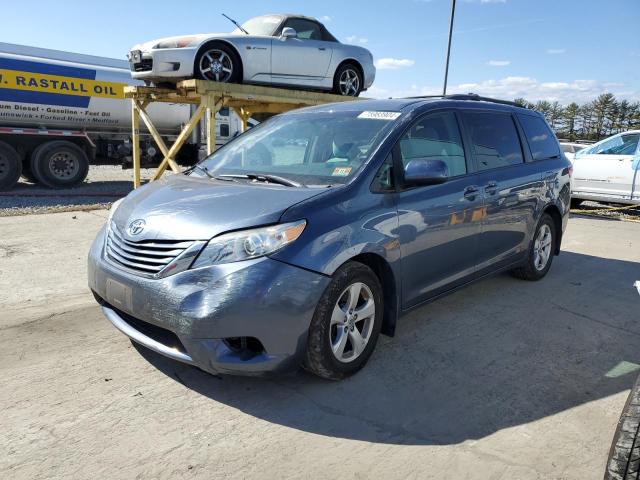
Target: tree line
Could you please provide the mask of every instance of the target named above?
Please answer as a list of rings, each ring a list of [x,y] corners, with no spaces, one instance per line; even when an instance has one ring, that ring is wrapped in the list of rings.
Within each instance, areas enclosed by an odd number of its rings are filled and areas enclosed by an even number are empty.
[[[542,113],[559,138],[572,140],[598,140],[614,134],[634,129],[640,129],[640,102],[631,102],[623,99],[618,101],[612,93],[604,93],[591,102],[580,105],[574,102],[562,106],[558,101],[550,102],[544,100],[532,103],[523,98],[518,98],[513,101],[524,107],[536,110]]]

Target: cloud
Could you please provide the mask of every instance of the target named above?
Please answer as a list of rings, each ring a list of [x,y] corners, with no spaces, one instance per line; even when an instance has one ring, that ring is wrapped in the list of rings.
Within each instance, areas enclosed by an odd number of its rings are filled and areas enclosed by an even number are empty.
[[[542,82],[532,77],[520,76],[508,76],[504,78],[457,84],[449,84],[447,93],[474,93],[485,96],[506,99],[511,99],[523,97],[530,101],[546,100],[551,101],[558,101],[562,104],[567,104],[571,102],[584,103],[591,101],[604,92],[612,92],[616,97],[636,101],[640,100],[640,88],[621,83],[605,82],[588,79],[581,79],[569,81],[550,81]],[[442,91],[442,86],[421,86],[414,85],[405,89],[385,89],[381,85],[375,91],[367,91],[368,97],[380,92],[379,98],[400,97],[426,95],[439,95]]]
[[[500,67],[507,66],[511,64],[511,62],[507,60],[491,60],[486,63],[486,64],[490,66]]]
[[[552,49],[547,49],[546,52],[548,54],[564,54],[566,51],[566,49],[562,48],[550,48]]]
[[[368,39],[366,38],[359,37],[355,35],[350,36],[346,37],[345,38],[346,43],[353,44],[357,43],[364,44],[368,43]]]
[[[319,18],[323,22],[330,22],[332,21],[332,17],[327,15],[325,15]]]
[[[414,65],[416,61],[408,59],[382,58],[380,58],[374,62],[377,69],[384,70],[393,70],[401,68],[410,67]]]

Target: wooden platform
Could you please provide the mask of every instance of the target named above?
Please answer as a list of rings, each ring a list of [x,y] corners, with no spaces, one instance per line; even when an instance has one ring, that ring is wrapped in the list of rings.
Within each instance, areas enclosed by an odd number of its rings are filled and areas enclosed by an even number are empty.
[[[174,89],[140,86],[129,86],[124,89],[125,97],[132,100],[132,131],[134,188],[140,187],[140,137],[139,132],[140,118],[144,123],[164,156],[153,178],[155,180],[161,177],[168,166],[177,174],[181,170],[175,161],[175,156],[202,118],[207,117],[207,150],[210,155],[215,149],[215,113],[224,107],[233,108],[242,121],[242,131],[246,130],[248,120],[254,113],[280,113],[298,108],[336,102],[352,101],[358,99],[328,93],[261,86],[223,83],[191,79],[179,82]],[[178,103],[198,105],[196,110],[171,147],[167,146],[155,127],[146,111],[146,107],[153,102]]]

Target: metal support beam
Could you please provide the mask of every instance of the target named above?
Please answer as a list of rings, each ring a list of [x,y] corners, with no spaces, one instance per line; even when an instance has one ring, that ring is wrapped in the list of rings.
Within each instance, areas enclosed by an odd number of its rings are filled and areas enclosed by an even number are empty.
[[[215,97],[209,98],[205,97],[203,102],[207,107],[206,111],[207,127],[207,152],[209,156],[214,152],[216,147],[215,142],[216,135],[215,124],[215,115],[220,109],[222,105],[222,98],[219,99]]]
[[[139,111],[136,104],[136,100],[132,99],[132,157],[134,176],[133,182],[134,188],[138,188],[141,184],[140,171],[140,159],[141,155],[140,148],[139,115]]]
[[[168,156],[169,150],[161,136],[153,124],[150,118],[145,109],[145,105],[138,101],[135,101],[135,105],[138,111],[140,117],[143,121],[147,127],[152,137],[156,143],[160,150],[162,154],[166,157]],[[169,160],[169,165],[173,172],[178,173],[180,172],[180,168],[174,160],[171,157]]]
[[[196,110],[193,115],[169,150],[160,164],[154,176],[153,180],[159,179],[162,175],[171,161],[188,138],[193,130],[205,113],[206,107],[203,103]]]

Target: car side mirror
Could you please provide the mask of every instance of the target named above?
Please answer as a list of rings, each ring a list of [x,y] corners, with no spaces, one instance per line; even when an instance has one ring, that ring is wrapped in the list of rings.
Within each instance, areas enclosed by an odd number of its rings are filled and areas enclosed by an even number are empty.
[[[294,38],[298,35],[297,34],[296,30],[290,27],[284,27],[282,30],[281,34],[281,38],[286,39],[290,38]]]
[[[449,176],[448,167],[444,161],[437,159],[417,158],[410,161],[405,167],[404,178],[405,184],[410,186],[429,185],[441,184],[447,181]]]

